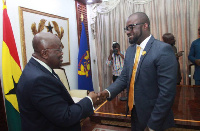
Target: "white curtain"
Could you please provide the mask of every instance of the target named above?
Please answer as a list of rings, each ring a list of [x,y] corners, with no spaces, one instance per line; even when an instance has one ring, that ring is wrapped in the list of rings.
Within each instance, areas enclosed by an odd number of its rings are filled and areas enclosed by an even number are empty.
[[[176,46],[179,51],[184,51],[183,56],[179,60],[181,67],[182,76],[182,80],[181,84],[188,84],[189,80],[188,73],[188,67],[190,63],[188,59],[189,50],[191,45],[192,41],[198,38],[198,28],[200,25],[200,0],[108,0],[110,1],[96,5],[96,9],[95,24],[94,30],[97,52],[98,67],[99,77],[99,82],[101,90],[105,89],[111,84],[112,80],[112,68],[106,65],[106,61],[109,55],[109,52],[112,46],[112,41],[117,41],[120,45],[122,51],[126,51],[129,45],[127,37],[124,30],[128,16],[135,12],[145,12],[149,17],[151,24],[151,32],[154,37],[162,41],[162,35],[168,32],[174,34],[176,41]]]

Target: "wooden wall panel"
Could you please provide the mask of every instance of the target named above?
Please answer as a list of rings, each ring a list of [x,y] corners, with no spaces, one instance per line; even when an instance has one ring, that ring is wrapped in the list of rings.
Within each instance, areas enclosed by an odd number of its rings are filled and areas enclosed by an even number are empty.
[[[83,4],[79,2],[75,1],[76,9],[77,24],[78,39],[79,44],[80,46],[80,39],[82,27],[81,22],[82,24],[81,18],[81,14],[82,14],[84,18],[83,17],[83,22],[85,26],[86,33],[87,37],[88,45],[89,48],[89,42],[88,27],[87,13],[87,9],[86,5]]]

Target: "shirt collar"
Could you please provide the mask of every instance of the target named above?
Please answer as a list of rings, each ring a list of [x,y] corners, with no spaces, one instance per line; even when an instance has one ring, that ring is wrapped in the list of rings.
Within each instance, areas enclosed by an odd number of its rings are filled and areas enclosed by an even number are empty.
[[[145,46],[146,48],[147,43],[152,35],[148,36],[140,45],[136,45],[139,46],[144,50]]]
[[[40,60],[32,56],[33,60],[34,59],[47,69],[49,71],[52,73],[52,70],[47,64]]]

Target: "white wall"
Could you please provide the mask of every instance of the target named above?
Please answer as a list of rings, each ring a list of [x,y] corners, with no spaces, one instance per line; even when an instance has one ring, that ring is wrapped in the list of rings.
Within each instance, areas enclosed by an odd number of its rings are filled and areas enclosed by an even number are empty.
[[[19,16],[18,7],[20,6],[31,9],[51,14],[57,15],[63,17],[69,18],[69,24],[70,44],[70,60],[71,64],[63,67],[66,71],[67,76],[70,84],[71,89],[77,89],[78,87],[77,62],[78,64],[78,44],[77,29],[76,12],[75,5],[75,1],[73,0],[6,0],[7,9],[8,15],[10,19],[15,39],[19,56],[19,57],[21,64],[21,68],[22,66],[22,61],[21,48],[20,35]],[[1,8],[0,13],[0,18],[1,16],[0,23],[0,39],[1,43],[3,40],[2,36],[3,38],[2,30],[3,32],[2,25],[2,9],[3,5],[1,0],[0,5]],[[0,48],[0,74],[2,79],[2,44],[1,45]]]

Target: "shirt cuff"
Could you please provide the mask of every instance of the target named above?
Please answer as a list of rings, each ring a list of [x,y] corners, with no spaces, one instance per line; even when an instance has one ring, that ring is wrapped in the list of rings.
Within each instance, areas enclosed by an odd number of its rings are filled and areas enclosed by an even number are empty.
[[[111,95],[109,90],[105,89],[109,94],[109,97],[107,98],[111,98]]]
[[[94,105],[93,107],[93,102],[91,98],[92,97],[87,96],[85,97],[89,98],[92,104],[93,110],[95,110]]]
[[[149,131],[154,131],[154,130],[148,127],[149,129]]]

